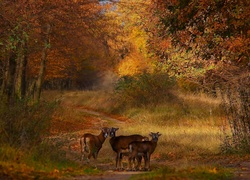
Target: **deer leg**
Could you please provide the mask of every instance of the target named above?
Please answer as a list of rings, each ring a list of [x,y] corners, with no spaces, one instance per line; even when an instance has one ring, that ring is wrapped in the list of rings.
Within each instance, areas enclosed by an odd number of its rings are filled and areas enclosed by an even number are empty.
[[[92,157],[93,155],[94,161],[94,166],[97,170],[97,160],[98,152],[93,152]]]
[[[150,161],[150,157],[149,153],[146,153],[147,161],[145,161],[145,170],[148,171],[149,169]]]
[[[151,156],[149,154],[148,163],[148,171],[150,171],[150,162]]]
[[[144,168],[143,168],[145,171],[147,164],[147,155],[145,154],[143,155],[144,161]]]
[[[132,158],[133,161],[132,164],[133,162],[132,171],[135,171],[136,170],[135,165],[135,157]]]
[[[82,147],[81,152],[81,161],[85,160],[84,159],[84,151]]]
[[[122,158],[123,154],[121,153],[119,153],[119,169],[122,170],[123,170]]]
[[[118,161],[119,157],[119,153],[117,153],[116,160],[116,170],[118,170],[118,163],[119,159]]]
[[[90,152],[87,157],[87,161],[89,164],[90,160],[90,159],[92,155]]]
[[[81,161],[84,161],[85,158],[86,160],[85,155],[87,153],[89,153],[88,147],[87,146],[83,146],[85,147],[82,147],[81,154]],[[88,157],[87,158],[88,160]]]
[[[123,166],[123,161],[122,161],[124,154],[122,152],[120,157],[121,167],[122,171],[124,169]]]
[[[133,157],[132,155],[133,159],[133,165],[132,170],[134,171],[138,170],[137,169],[136,161],[138,161],[138,153],[135,151],[133,152],[132,153]]]
[[[121,164],[122,154],[119,152],[118,151],[116,158],[116,170],[121,170]]]
[[[129,154],[128,159],[129,163],[129,166],[128,170],[133,170],[134,169],[134,165],[135,161],[134,153],[133,152]],[[131,163],[132,161],[132,165]]]
[[[138,155],[136,159],[137,159],[137,163],[136,170],[140,170],[141,169],[141,165],[142,157],[141,155]]]
[[[99,150],[95,151],[94,151],[93,155],[94,159],[98,159],[97,158],[99,151]]]
[[[132,158],[131,153],[128,157],[128,170],[129,172],[132,168],[131,167],[131,162]]]

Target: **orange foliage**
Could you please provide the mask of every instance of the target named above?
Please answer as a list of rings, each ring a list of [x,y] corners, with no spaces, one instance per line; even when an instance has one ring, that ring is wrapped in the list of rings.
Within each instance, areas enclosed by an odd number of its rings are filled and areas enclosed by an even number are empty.
[[[194,51],[199,51],[199,55],[204,58],[219,61],[223,58],[230,62],[241,59],[243,63],[247,63],[249,58],[249,35],[250,5],[250,1],[241,0],[235,1],[225,1],[203,0],[198,1],[194,0],[187,1],[179,0],[152,0],[152,13],[159,18],[157,24],[154,29],[162,38],[158,38],[161,48],[157,49],[167,49],[163,43],[168,37],[170,35],[174,43],[186,48],[191,48],[195,47]]]
[[[57,50],[54,50],[49,54],[48,59],[46,73],[45,79],[47,80],[51,79],[55,79],[59,78],[64,79],[68,78],[73,72],[74,71],[70,69],[72,61],[71,60],[71,59],[66,57],[61,53]]]

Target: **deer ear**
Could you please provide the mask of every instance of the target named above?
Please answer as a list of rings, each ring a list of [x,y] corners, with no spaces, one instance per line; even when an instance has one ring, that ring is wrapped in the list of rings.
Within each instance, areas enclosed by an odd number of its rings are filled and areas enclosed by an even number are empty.
[[[115,131],[119,130],[119,128],[115,128]]]

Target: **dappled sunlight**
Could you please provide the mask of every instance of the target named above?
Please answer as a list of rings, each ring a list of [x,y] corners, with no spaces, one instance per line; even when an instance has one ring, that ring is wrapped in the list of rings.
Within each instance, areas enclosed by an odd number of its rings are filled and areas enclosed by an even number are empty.
[[[159,146],[157,146],[156,152],[161,153],[168,153],[172,152],[177,153],[184,153],[185,156],[189,156],[191,153],[195,153],[199,154],[202,148],[204,152],[214,154],[220,152],[220,147],[222,135],[221,131],[220,131],[219,127],[201,126],[197,127],[181,126],[160,126],[152,124],[145,124],[147,123],[141,124],[134,123],[129,126],[120,129],[122,132],[126,132],[126,134],[137,133],[147,135],[151,132],[160,132],[162,135],[159,140]],[[174,147],[172,143],[178,144],[178,146]],[[193,152],[188,152],[190,148],[191,150]]]
[[[112,126],[116,126],[120,128],[117,133],[118,135],[141,134],[147,136],[151,132],[160,132],[162,135],[159,140],[159,144],[156,149],[156,153],[163,154],[175,153],[176,154],[180,153],[184,156],[188,156],[191,154],[207,153],[211,154],[215,154],[219,152],[222,141],[223,134],[220,127],[227,125],[221,122],[223,119],[218,112],[218,103],[211,98],[211,101],[208,95],[202,105],[198,102],[202,101],[203,95],[190,95],[185,97],[188,101],[184,101],[187,105],[184,106],[178,102],[176,103],[154,107],[150,109],[146,108],[131,108],[123,114],[130,119],[126,124],[108,123],[99,123]],[[74,121],[83,122],[80,117],[78,121],[77,119],[78,113],[83,119],[85,113],[79,109],[87,107],[100,110],[107,106],[104,111],[110,111],[109,109],[112,104],[109,94],[101,91],[77,91],[75,92],[66,92],[61,98],[61,104],[66,107],[70,105],[70,107],[76,107],[80,108],[75,112],[70,110],[64,115],[70,117],[64,119],[74,119]],[[205,103],[208,103],[210,108],[212,108],[218,117],[210,115]],[[92,123],[90,119],[84,123],[88,123],[84,126],[90,128],[97,128]],[[104,144],[103,154],[108,151],[108,146]],[[98,116],[93,114],[92,120]],[[181,92],[179,97],[183,98]],[[109,105],[106,103],[109,98]],[[191,98],[191,105],[188,104]],[[102,121],[104,122],[105,118],[103,116]],[[205,114],[209,114],[206,118]],[[175,143],[176,147],[172,145]]]

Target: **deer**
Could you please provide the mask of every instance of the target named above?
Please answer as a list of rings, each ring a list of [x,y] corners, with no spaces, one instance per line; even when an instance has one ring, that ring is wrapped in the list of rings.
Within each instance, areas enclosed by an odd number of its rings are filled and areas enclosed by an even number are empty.
[[[141,141],[148,140],[148,137],[147,137],[137,134],[126,136],[116,136],[116,131],[120,128],[113,128],[113,126],[110,130],[110,137],[111,137],[109,141],[111,146],[113,150],[116,154],[116,170],[123,170],[122,163],[123,154],[124,155],[128,155],[128,146],[131,142],[136,141]],[[139,157],[141,156],[137,156],[137,161],[141,161],[142,158]]]
[[[150,160],[151,154],[155,151],[159,137],[162,135],[158,133],[160,132],[154,133],[152,132],[148,135],[152,137],[151,141],[135,141],[130,143],[129,146],[129,153],[130,151],[129,158],[129,169],[131,169],[131,162],[133,159],[133,169],[135,164],[134,159],[137,158],[138,155],[142,155],[143,156],[145,165],[144,168],[146,171],[149,170],[150,170]],[[136,168],[137,170],[140,165],[141,165],[141,161],[138,161],[138,164]]]
[[[99,135],[97,135],[97,136],[90,133],[86,133],[82,136],[81,136],[80,140],[81,152],[81,161],[83,161],[86,153],[87,153],[87,162],[90,162],[90,158],[93,157],[96,161],[99,152],[102,147],[102,146],[104,142],[108,136],[110,131],[110,128],[104,127],[100,129],[102,130],[101,131]]]

